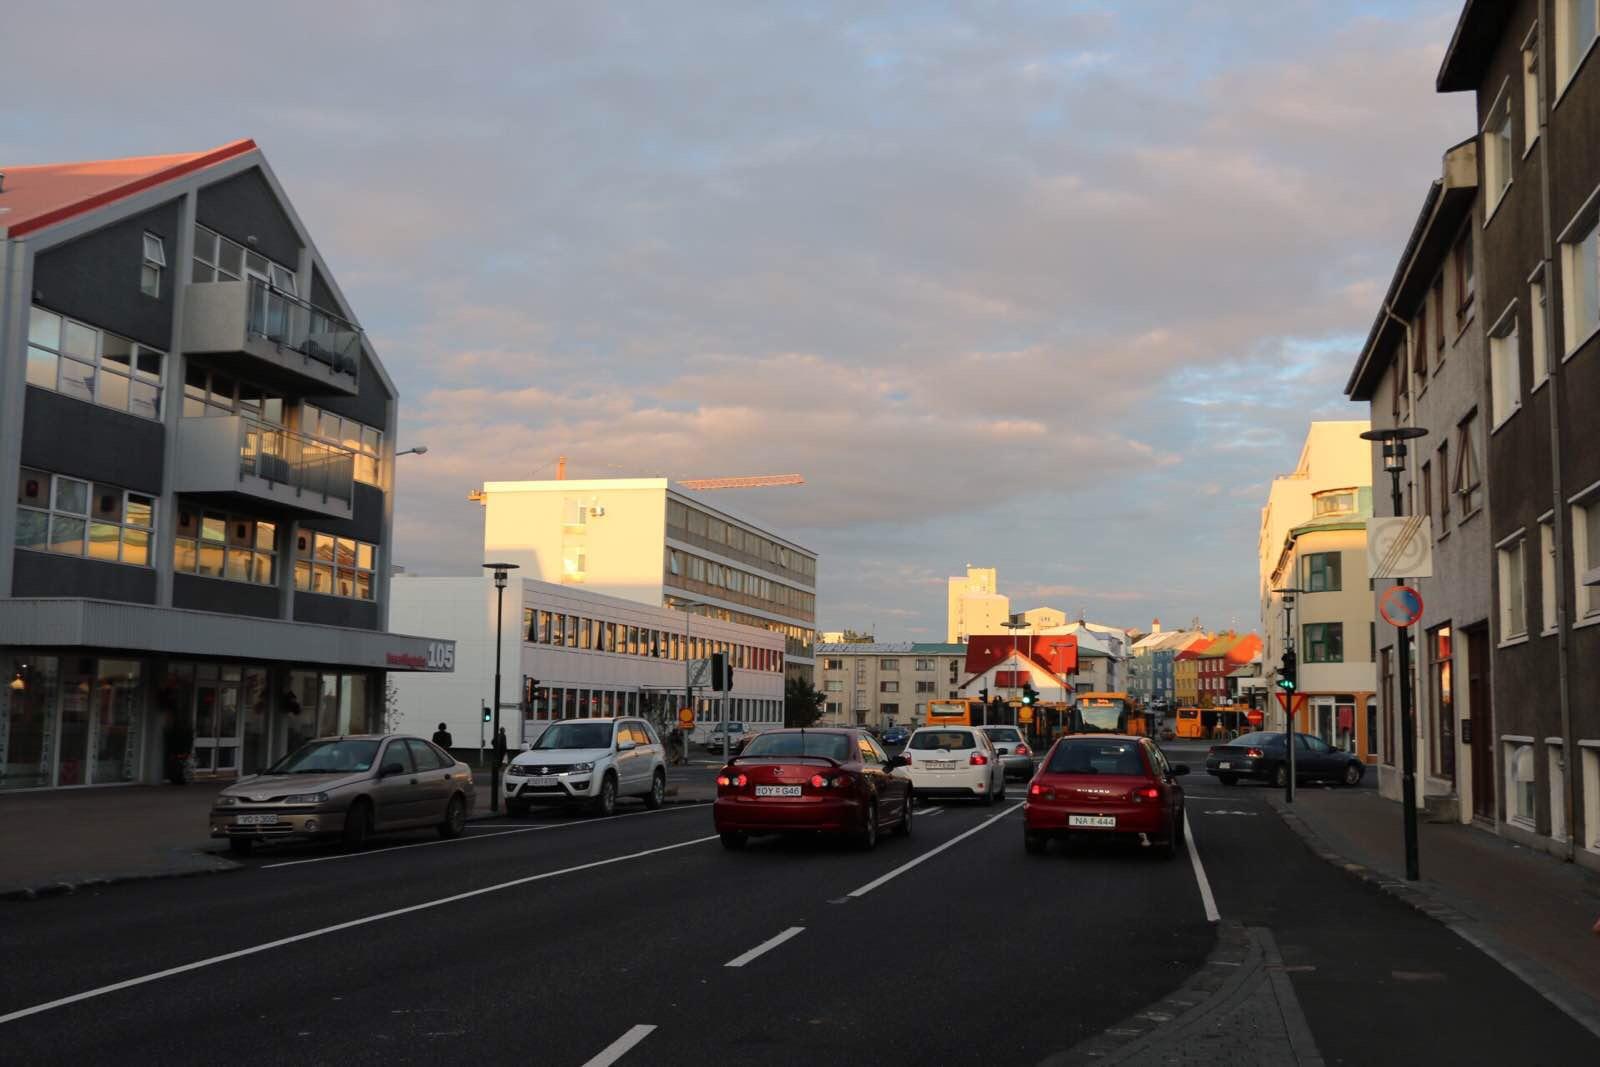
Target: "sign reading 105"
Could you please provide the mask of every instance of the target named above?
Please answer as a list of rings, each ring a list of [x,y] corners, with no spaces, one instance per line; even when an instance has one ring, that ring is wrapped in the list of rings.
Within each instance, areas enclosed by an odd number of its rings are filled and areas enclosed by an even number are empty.
[[[453,670],[455,647],[454,642],[429,642],[427,649],[427,665],[428,669],[447,670]]]

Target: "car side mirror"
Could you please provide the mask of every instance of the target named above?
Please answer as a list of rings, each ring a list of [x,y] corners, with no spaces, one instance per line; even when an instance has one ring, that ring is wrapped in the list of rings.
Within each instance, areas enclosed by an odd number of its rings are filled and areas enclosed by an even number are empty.
[[[398,775],[404,773],[404,765],[398,762],[391,762],[383,765],[380,771],[380,778]]]
[[[900,767],[910,766],[911,762],[911,758],[905,753],[899,753],[892,757],[887,765],[890,770]]]
[[[616,749],[619,752],[625,752],[633,750],[637,748],[637,743],[631,740],[626,740],[617,742]]]
[[[1186,764],[1180,764],[1171,765],[1171,774],[1175,777],[1187,775],[1190,773],[1190,767]]]

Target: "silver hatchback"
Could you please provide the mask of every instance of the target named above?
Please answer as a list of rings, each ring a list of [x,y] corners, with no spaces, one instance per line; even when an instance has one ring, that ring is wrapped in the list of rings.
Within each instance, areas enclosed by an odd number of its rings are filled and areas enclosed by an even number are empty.
[[[1008,725],[986,725],[977,727],[988,736],[995,748],[1008,780],[1028,780],[1033,776],[1034,766],[1032,754],[1019,728]]]

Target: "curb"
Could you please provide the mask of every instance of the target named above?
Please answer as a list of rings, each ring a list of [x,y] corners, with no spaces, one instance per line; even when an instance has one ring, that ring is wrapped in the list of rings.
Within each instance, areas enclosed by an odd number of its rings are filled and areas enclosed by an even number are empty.
[[[1579,987],[1555,975],[1530,958],[1504,944],[1491,928],[1446,901],[1438,892],[1426,884],[1406,881],[1390,872],[1368,867],[1336,851],[1297,813],[1287,809],[1280,798],[1268,796],[1268,804],[1316,856],[1433,919],[1496,962],[1583,1028],[1600,1038],[1600,1003]]]
[[[59,880],[32,886],[0,890],[0,900],[29,901],[69,895],[82,890],[147,881],[199,877],[229,873],[244,869],[245,865],[215,857],[216,867],[177,871],[160,871],[93,876],[75,880]]]

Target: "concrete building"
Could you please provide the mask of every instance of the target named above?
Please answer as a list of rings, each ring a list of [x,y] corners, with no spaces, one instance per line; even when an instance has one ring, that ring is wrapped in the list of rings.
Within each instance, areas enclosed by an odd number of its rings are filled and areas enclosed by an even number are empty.
[[[830,725],[857,725],[883,729],[896,725],[907,726],[925,721],[927,701],[955,697],[965,676],[963,669],[967,648],[960,643],[835,643],[818,645],[815,687],[825,693],[824,722]]]
[[[948,578],[947,599],[947,643],[965,642],[971,634],[999,632],[1009,617],[1009,598],[997,592],[997,571],[992,568],[976,568],[968,564],[965,576]]]
[[[1197,691],[1200,707],[1224,705],[1230,703],[1231,695],[1228,679],[1233,670],[1260,657],[1261,641],[1254,633],[1241,635],[1229,632],[1210,643],[1195,659],[1197,675]]]
[[[1128,662],[1129,694],[1148,705],[1163,705],[1169,709],[1176,706],[1175,658],[1178,653],[1200,641],[1209,639],[1204,632],[1195,630],[1162,631],[1158,619],[1153,622],[1152,632],[1132,645]]]
[[[1478,153],[1475,139],[1447,150],[1440,179],[1432,182],[1345,391],[1352,400],[1369,404],[1373,428],[1422,427],[1429,433],[1408,443],[1409,463],[1402,479],[1404,513],[1428,516],[1434,576],[1408,579],[1421,593],[1427,615],[1413,633],[1415,736],[1418,799],[1437,816],[1496,821],[1496,767],[1490,680],[1493,550],[1490,539],[1491,479],[1483,464],[1483,413],[1490,411],[1489,372],[1482,330],[1476,327],[1466,283],[1477,271],[1460,269],[1472,252],[1478,194]],[[1379,791],[1396,800],[1401,792],[1399,685],[1395,629],[1378,616],[1374,605],[1379,685],[1377,740]],[[1375,516],[1393,515],[1390,481],[1378,449],[1371,449]],[[1376,599],[1392,583],[1385,581],[1372,595]]]
[[[1600,869],[1600,585],[1600,435],[1595,434],[1600,383],[1600,154],[1600,74],[1593,56],[1600,34],[1595,5],[1584,0],[1465,3],[1437,77],[1439,91],[1473,93],[1478,124],[1478,196],[1467,243],[1453,268],[1466,285],[1456,309],[1456,330],[1480,330],[1485,337],[1488,402],[1477,417],[1474,440],[1482,466],[1452,480],[1458,513],[1485,507],[1493,556],[1492,723],[1474,721],[1473,740],[1487,728],[1496,742],[1491,758],[1500,778],[1494,809],[1500,834]],[[1488,788],[1474,764],[1475,811]]]
[[[814,671],[816,555],[798,544],[659,478],[488,482],[476,496],[484,505],[484,559],[516,563],[520,576],[656,606],[703,605],[705,613],[724,621],[766,628],[786,636],[786,664],[790,676],[811,679]]]
[[[388,672],[449,671],[455,652],[448,640],[390,633],[390,544],[398,399],[394,385],[262,152],[248,139],[205,152],[39,166],[5,166],[0,193],[0,499],[16,502],[0,513],[0,790],[159,782],[181,749],[201,776],[228,778],[261,769],[315,735],[382,730]]]
[[[662,731],[672,728],[679,708],[686,706],[686,662],[722,652],[731,656],[734,686],[727,698],[727,717],[757,731],[783,725],[785,636],[776,631],[589,591],[573,586],[521,578],[515,572],[504,593],[501,657],[501,720],[513,749],[534,740],[549,722],[565,718],[621,714],[647,717]],[[482,712],[493,707],[497,592],[487,575],[465,577],[395,577],[392,581],[392,614],[398,625],[434,628],[456,639],[455,670],[453,674],[396,679],[395,692],[400,728],[427,736],[444,721],[460,751],[472,748],[489,735]],[[724,713],[722,699],[702,688],[695,691],[696,736],[704,736]]]
[[[1068,622],[1067,613],[1048,607],[1039,607],[1012,614],[1009,621],[1015,624],[1021,624],[1030,627],[1030,632],[1045,632],[1054,628],[1065,626]]]

